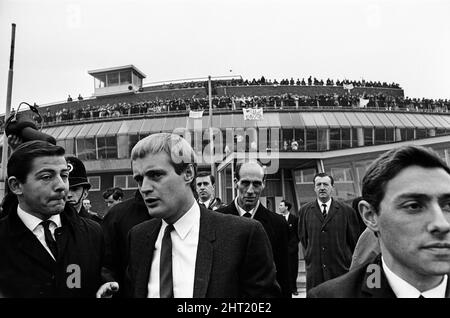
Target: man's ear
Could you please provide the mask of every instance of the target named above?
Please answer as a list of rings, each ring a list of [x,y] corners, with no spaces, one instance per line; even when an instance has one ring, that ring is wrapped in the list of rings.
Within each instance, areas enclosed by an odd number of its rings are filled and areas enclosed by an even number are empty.
[[[23,194],[21,184],[16,177],[12,176],[8,178],[7,182],[10,189],[14,194],[18,196]]]
[[[82,201],[87,198],[88,194],[88,190],[85,188],[83,188],[83,192],[81,201]]]
[[[189,164],[186,168],[184,172],[184,177],[187,184],[191,184],[193,180],[195,177],[195,170],[193,165],[191,164]]]
[[[238,184],[239,180],[235,177],[233,180],[234,184],[234,186],[237,190],[238,188]]]
[[[379,231],[379,215],[375,210],[371,204],[364,200],[361,200],[358,205],[358,209],[361,216],[364,222],[369,229],[376,233]]]

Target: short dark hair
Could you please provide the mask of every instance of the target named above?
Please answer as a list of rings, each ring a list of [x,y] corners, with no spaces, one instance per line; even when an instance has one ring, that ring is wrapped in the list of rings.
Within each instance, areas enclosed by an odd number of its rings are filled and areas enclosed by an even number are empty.
[[[450,175],[450,169],[434,150],[420,146],[409,145],[393,149],[380,155],[368,168],[362,180],[362,197],[378,212],[380,203],[384,197],[387,183],[394,178],[405,168],[415,165],[425,168],[442,168]]]
[[[105,190],[102,195],[105,200],[112,195],[113,199],[115,200],[122,199],[124,196],[123,190],[119,187],[112,187]]]
[[[30,141],[20,144],[13,152],[9,158],[7,164],[7,174],[9,178],[13,176],[21,183],[25,183],[27,176],[31,170],[33,159],[40,157],[53,156],[60,156],[64,157],[65,151],[63,147],[55,145],[46,141],[38,140],[33,140],[35,141]]]
[[[313,179],[313,183],[315,186],[315,179],[318,177],[329,177],[331,182],[332,187],[334,184],[334,180],[332,176],[324,172],[318,172],[320,173],[316,173]]]
[[[292,207],[292,204],[291,203],[286,201],[286,200],[285,201],[284,199],[280,201],[283,202],[286,207],[287,207],[288,211],[290,211]]]
[[[215,178],[210,172],[202,171],[197,174],[196,178],[203,177],[208,177],[209,175],[211,183],[213,185],[215,185]]]
[[[249,161],[244,161],[240,162],[236,165],[235,174],[235,178],[238,180],[240,180],[240,171],[243,165],[249,163],[255,163],[259,165],[262,168],[263,172],[263,180],[264,180],[266,175],[265,172],[265,167],[257,160],[247,160]]]

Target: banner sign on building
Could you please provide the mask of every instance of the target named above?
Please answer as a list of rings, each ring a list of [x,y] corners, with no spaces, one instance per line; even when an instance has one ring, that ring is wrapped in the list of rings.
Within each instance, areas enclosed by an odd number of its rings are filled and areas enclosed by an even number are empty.
[[[247,108],[249,109],[243,108],[242,111],[243,109],[244,120],[263,120],[263,109],[261,108],[254,109],[252,108]]]

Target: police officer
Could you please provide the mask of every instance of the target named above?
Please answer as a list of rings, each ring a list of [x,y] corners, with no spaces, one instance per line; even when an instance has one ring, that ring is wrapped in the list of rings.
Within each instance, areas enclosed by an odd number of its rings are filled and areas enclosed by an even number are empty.
[[[68,203],[74,207],[80,216],[91,219],[100,223],[103,220],[95,213],[89,212],[84,208],[83,204],[83,200],[87,198],[91,185],[88,181],[86,174],[86,170],[84,165],[82,161],[76,157],[72,156],[67,156],[66,159],[68,165],[69,173],[69,190],[67,200]]]

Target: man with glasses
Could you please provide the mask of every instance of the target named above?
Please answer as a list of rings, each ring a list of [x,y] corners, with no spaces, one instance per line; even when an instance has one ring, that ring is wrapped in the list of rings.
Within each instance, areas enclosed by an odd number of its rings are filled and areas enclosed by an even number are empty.
[[[263,167],[258,161],[248,161],[237,165],[234,180],[236,189],[238,190],[238,196],[231,203],[224,207],[217,210],[218,212],[251,218],[260,222],[263,226],[270,240],[277,273],[277,280],[281,288],[283,297],[291,297],[291,291],[289,279],[288,246],[288,225],[282,216],[270,211],[261,204],[259,200],[261,194],[265,186],[265,172]]]

